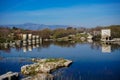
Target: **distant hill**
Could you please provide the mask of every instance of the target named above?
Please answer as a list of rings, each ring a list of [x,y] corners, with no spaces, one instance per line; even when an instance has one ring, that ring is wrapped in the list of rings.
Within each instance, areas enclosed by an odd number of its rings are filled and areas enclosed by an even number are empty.
[[[25,29],[34,30],[38,30],[47,28],[51,29],[62,28],[66,28],[70,26],[66,25],[52,25],[38,24],[30,23],[27,23],[23,24],[19,24],[13,25],[15,24],[11,25],[13,24],[9,25],[0,25],[2,26],[6,26],[11,28],[14,27]]]

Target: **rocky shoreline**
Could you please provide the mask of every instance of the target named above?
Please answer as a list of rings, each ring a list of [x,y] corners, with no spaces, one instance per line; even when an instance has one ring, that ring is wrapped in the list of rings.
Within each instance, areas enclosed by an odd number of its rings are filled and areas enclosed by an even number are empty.
[[[34,63],[33,64],[25,65],[21,67],[21,74],[26,75],[24,76],[28,76],[27,77],[20,79],[23,80],[53,80],[54,78],[54,76],[50,73],[53,72],[55,70],[56,70],[63,67],[69,67],[69,66],[72,62],[73,61],[61,58],[57,58],[43,59],[38,59],[34,58],[30,60]],[[15,76],[14,75],[10,77],[11,76],[9,76],[5,74],[1,76],[5,76],[4,77],[3,79],[0,75],[0,80],[4,80],[5,77],[5,79],[8,78],[7,80],[13,80],[11,77]],[[14,77],[20,77],[18,75]],[[13,72],[10,74],[15,74]],[[15,79],[18,80],[18,79],[19,78]]]

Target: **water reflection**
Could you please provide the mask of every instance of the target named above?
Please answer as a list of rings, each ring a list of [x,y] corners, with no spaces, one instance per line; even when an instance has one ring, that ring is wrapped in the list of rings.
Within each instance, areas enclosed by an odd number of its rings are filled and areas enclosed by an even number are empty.
[[[25,46],[23,46],[23,52],[27,52],[27,47]]]
[[[28,47],[28,51],[32,51],[32,46],[29,45]]]
[[[102,45],[102,52],[105,53],[111,53],[111,45],[104,43]]]
[[[91,43],[91,49],[95,50],[93,49],[97,50],[101,50],[102,53],[110,53],[116,50],[120,50],[120,46],[119,42],[95,42]]]
[[[97,50],[100,50],[101,45],[100,42],[93,42],[90,44],[91,48],[91,49],[95,50],[93,49]]]
[[[21,60],[25,60],[20,58],[24,57],[25,59],[34,57],[39,58],[60,58],[60,57],[72,60],[73,62],[73,64],[68,68],[63,68],[56,71],[52,73],[54,76],[54,80],[120,80],[119,74],[120,72],[120,53],[119,55],[120,49],[120,44],[116,42],[109,43],[95,42],[90,41],[88,42],[76,42],[72,41],[66,42],[55,42],[46,41],[42,42],[42,44],[27,45],[23,46],[21,45],[16,45],[15,48],[11,47],[6,48],[2,47],[0,47],[0,75],[7,72],[8,71],[15,71],[19,72],[22,65],[28,64],[28,62],[21,62]],[[111,53],[109,54],[102,54],[104,53]],[[6,53],[10,53],[11,54],[6,54]],[[12,59],[15,57],[16,59]],[[4,58],[8,58],[7,60]],[[18,59],[19,57],[20,59],[20,61]]]
[[[41,44],[39,43],[31,45],[19,45],[21,44],[17,45],[19,44],[12,46],[14,48],[15,47],[17,51],[20,51],[22,48],[23,52],[32,51],[34,49],[36,49],[49,48],[51,44],[52,45],[59,46],[63,48],[65,47],[69,48],[70,47],[75,48],[77,44],[89,44],[91,49],[96,50],[101,50],[101,52],[106,53],[111,53],[113,51],[120,49],[120,45],[119,42],[94,42],[90,40],[91,41],[85,42],[74,42],[70,41],[62,42],[57,42],[45,41]],[[3,51],[8,52],[6,53],[10,53],[11,49],[11,47],[7,46],[9,47],[0,46],[0,50]]]

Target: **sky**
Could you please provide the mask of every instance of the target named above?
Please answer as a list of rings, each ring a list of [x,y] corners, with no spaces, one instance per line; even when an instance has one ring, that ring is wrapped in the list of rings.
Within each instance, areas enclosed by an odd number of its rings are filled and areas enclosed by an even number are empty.
[[[41,24],[56,25],[74,25],[84,27],[92,27],[101,26],[116,25],[120,25],[120,0],[0,0],[0,25],[12,24],[16,24],[33,23]]]

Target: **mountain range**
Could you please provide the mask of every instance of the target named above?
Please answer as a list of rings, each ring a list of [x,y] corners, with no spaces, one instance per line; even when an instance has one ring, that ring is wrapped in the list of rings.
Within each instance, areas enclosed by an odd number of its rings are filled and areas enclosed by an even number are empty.
[[[66,28],[70,26],[68,25],[51,25],[41,24],[29,23],[26,23],[22,24],[14,24],[6,25],[2,25],[0,26],[5,26],[11,28],[15,27],[18,28],[26,29],[33,30],[38,30],[48,28],[54,30],[52,29],[61,28]]]

